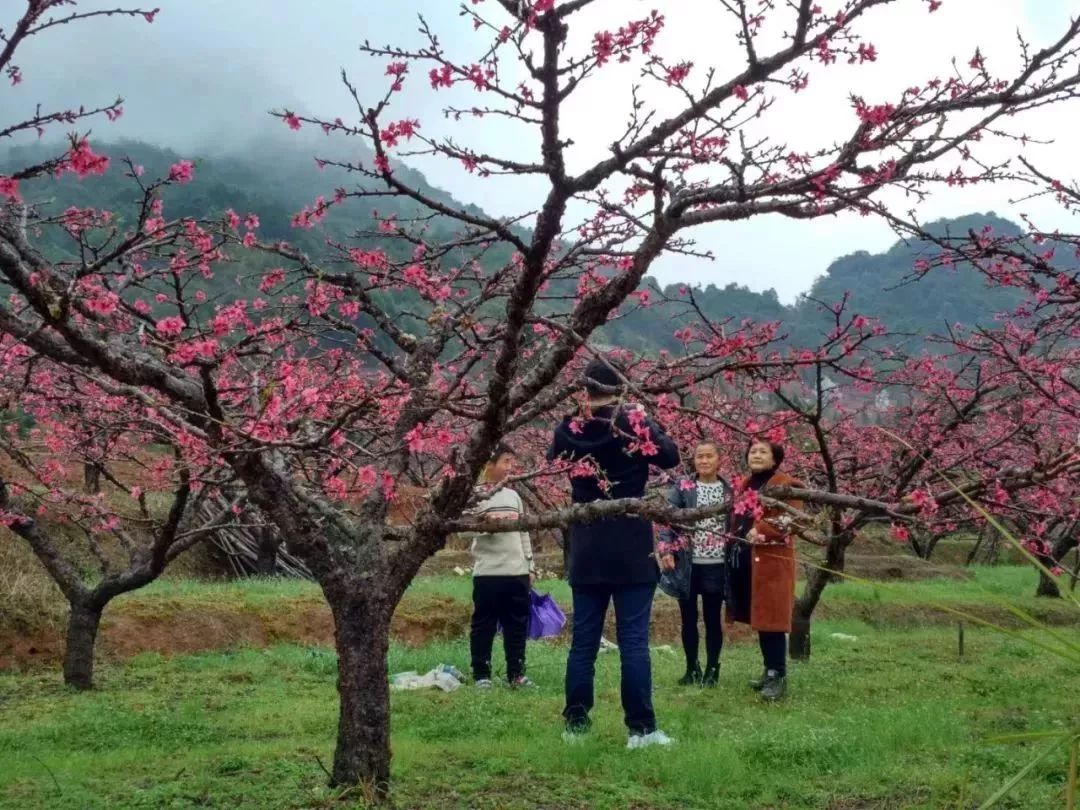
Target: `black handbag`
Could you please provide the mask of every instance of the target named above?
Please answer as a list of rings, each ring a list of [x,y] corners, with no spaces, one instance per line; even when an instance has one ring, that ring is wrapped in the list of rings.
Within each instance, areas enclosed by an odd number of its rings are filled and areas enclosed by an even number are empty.
[[[666,594],[676,599],[681,600],[688,598],[691,591],[692,557],[691,550],[687,549],[675,553],[675,568],[669,571],[662,571],[659,582],[659,588]]]

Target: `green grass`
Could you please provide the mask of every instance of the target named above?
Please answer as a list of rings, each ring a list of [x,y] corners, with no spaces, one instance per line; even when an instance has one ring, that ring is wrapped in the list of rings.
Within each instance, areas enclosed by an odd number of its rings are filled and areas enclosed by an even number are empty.
[[[790,699],[782,706],[763,706],[744,684],[758,668],[756,644],[734,644],[725,649],[721,687],[707,692],[673,685],[682,668],[679,654],[654,650],[657,710],[663,727],[679,740],[675,749],[627,752],[618,701],[618,660],[612,653],[599,657],[596,725],[585,743],[567,747],[560,739],[561,684],[566,648],[545,643],[529,644],[529,668],[540,689],[527,694],[508,690],[402,693],[393,696],[394,798],[397,807],[794,808],[971,808],[1026,762],[1029,747],[987,743],[986,736],[1059,727],[1078,719],[1074,672],[1063,662],[987,631],[970,631],[964,660],[956,660],[955,634],[948,629],[882,630],[848,619],[817,624],[813,662],[792,666]],[[0,806],[16,808],[339,807],[319,765],[331,759],[336,714],[334,657],[328,650],[281,646],[164,659],[150,655],[100,668],[98,691],[77,695],[59,686],[56,673],[0,676]],[[1047,759],[1003,806],[1023,809],[1062,806],[1065,752]],[[467,643],[462,640],[414,649],[392,648],[390,672],[468,662]],[[460,588],[442,579],[420,583],[419,589]],[[256,582],[249,598],[268,598],[274,590]],[[185,590],[159,585],[171,597],[189,597]],[[835,631],[859,637],[857,642],[831,638]],[[194,595],[222,592],[199,585]]]
[[[971,567],[972,579],[928,579],[913,581],[894,581],[869,584],[847,581],[832,584],[827,588],[822,604],[822,613],[845,614],[845,606],[906,606],[923,608],[932,603],[977,609],[997,598],[1005,598],[1011,603],[1040,615],[1062,613],[1067,617],[1076,611],[1062,600],[1037,599],[1033,595],[1038,576],[1031,566]],[[181,603],[188,607],[209,606],[247,610],[272,609],[296,601],[322,603],[322,596],[317,585],[304,581],[253,578],[244,580],[210,581],[162,579],[141,590],[118,598],[113,605],[130,609],[157,608],[164,602]],[[472,585],[469,576],[442,575],[417,578],[407,593],[413,596],[447,596],[461,602],[470,602]],[[552,593],[563,606],[570,604],[570,587],[562,579],[546,579],[538,581],[536,589]]]
[[[973,566],[967,570],[973,575],[971,579],[926,579],[913,582],[899,581],[884,583],[865,584],[860,582],[843,582],[839,588],[829,588],[828,596],[838,600],[862,601],[876,601],[887,598],[890,602],[910,604],[932,601],[945,602],[975,602],[984,601],[989,593],[998,597],[1005,597],[1014,602],[1026,602],[1047,604],[1047,600],[1036,600],[1034,593],[1038,578],[1036,570],[1029,565],[987,567]]]

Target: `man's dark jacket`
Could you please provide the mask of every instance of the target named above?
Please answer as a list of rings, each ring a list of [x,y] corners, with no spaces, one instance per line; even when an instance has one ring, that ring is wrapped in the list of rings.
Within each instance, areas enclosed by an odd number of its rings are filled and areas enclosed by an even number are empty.
[[[637,440],[625,408],[615,412],[614,405],[596,409],[591,420],[568,415],[555,430],[547,458],[576,461],[590,459],[602,472],[601,476],[571,476],[572,502],[578,504],[602,500],[643,497],[651,464],[665,470],[673,468],[679,463],[678,449],[672,440],[654,423],[646,418],[644,422],[657,452],[646,456],[641,449],[631,450],[630,446]],[[657,561],[654,556],[653,526],[650,520],[636,517],[617,517],[570,525],[569,580],[572,586],[601,585],[615,586],[654,583],[658,577]],[[571,427],[576,418],[581,428],[576,431]],[[601,485],[602,480],[611,485],[605,490]]]

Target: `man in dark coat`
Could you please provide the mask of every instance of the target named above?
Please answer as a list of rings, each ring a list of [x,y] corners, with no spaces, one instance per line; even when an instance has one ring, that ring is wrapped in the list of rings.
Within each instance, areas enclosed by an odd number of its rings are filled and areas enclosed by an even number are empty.
[[[672,742],[657,728],[652,699],[649,629],[652,602],[658,578],[651,521],[626,515],[573,524],[569,533],[569,580],[573,594],[573,639],[567,663],[565,716],[568,741],[587,730],[594,699],[594,673],[608,604],[614,602],[617,641],[621,659],[621,696],[631,749]],[[588,402],[585,413],[567,416],[556,429],[547,457],[592,465],[590,474],[571,474],[572,499],[575,504],[622,498],[642,498],[651,465],[670,470],[679,463],[678,450],[673,441],[636,406],[619,405],[624,382],[611,363],[599,358],[590,363],[584,376]]]

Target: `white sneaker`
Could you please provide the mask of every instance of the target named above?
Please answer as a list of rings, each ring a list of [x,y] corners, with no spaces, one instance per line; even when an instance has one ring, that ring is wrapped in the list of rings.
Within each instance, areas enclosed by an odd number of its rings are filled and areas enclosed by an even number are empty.
[[[643,748],[655,745],[664,746],[671,746],[675,741],[659,729],[648,734],[631,734],[628,739],[626,748],[631,750]]]
[[[487,678],[482,678],[475,681],[474,687],[479,690],[490,690],[492,687],[492,683],[491,679]]]

